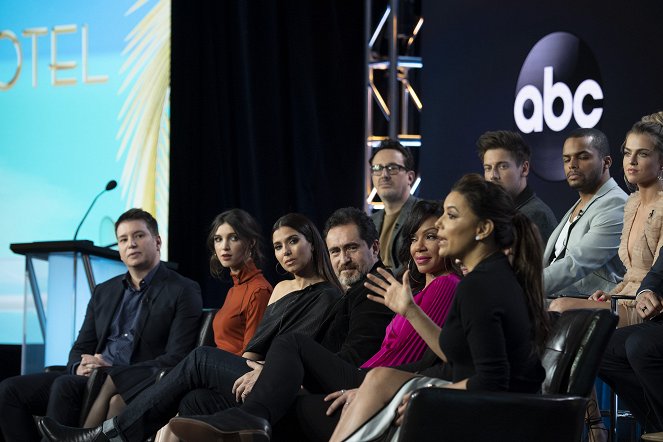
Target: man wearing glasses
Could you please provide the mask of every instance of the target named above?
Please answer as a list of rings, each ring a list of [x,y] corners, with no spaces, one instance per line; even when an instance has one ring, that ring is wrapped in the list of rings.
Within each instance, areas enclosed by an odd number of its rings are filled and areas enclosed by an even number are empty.
[[[372,183],[384,205],[384,210],[377,211],[371,215],[380,236],[380,256],[385,266],[391,269],[397,275],[407,263],[399,262],[397,256],[403,240],[400,236],[401,227],[418,199],[410,194],[411,188],[417,175],[414,169],[414,160],[410,151],[395,140],[384,140],[374,151],[369,161],[371,167]]]

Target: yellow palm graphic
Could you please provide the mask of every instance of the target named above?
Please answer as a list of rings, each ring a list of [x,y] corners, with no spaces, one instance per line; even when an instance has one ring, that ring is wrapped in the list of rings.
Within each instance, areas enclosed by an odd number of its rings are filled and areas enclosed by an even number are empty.
[[[126,44],[122,55],[129,55],[120,70],[120,74],[127,74],[118,92],[120,94],[130,88],[118,117],[121,123],[117,136],[122,141],[117,153],[117,160],[126,155],[121,180],[123,195],[127,202],[127,207],[141,207],[154,215],[160,224],[163,242],[162,257],[167,260],[168,205],[169,201],[169,116],[171,33],[171,0],[158,0],[126,38]],[[149,0],[137,0],[124,15],[130,15],[146,4]]]

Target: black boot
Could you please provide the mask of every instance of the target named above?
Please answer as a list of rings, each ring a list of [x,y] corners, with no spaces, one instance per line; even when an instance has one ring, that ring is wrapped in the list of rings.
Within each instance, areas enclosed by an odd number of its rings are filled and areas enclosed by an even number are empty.
[[[55,442],[123,442],[124,440],[115,427],[113,420],[108,420],[101,426],[86,429],[63,426],[47,416],[38,420],[38,429],[47,441]]]
[[[267,420],[250,414],[237,407],[211,415],[204,416],[176,417],[170,420],[170,427],[175,435],[189,442],[208,441],[212,440],[219,441],[269,442],[271,434],[271,426]]]

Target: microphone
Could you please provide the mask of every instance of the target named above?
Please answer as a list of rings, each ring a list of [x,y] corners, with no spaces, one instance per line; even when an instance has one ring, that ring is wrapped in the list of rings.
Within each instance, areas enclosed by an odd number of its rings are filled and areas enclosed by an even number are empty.
[[[104,193],[108,191],[112,190],[117,187],[117,182],[114,180],[110,180],[106,185],[104,189],[98,194],[96,196],[93,200],[82,219],[78,225],[74,235],[73,240],[76,240],[80,229],[91,210],[94,205],[99,197]]]

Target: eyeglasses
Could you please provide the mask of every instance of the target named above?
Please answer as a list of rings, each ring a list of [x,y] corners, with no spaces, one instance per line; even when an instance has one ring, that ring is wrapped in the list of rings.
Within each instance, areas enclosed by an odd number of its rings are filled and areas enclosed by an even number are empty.
[[[371,166],[371,174],[374,176],[380,176],[383,174],[383,170],[386,169],[389,175],[396,175],[402,170],[407,171],[406,167],[396,164],[391,164],[383,165],[379,164],[375,164]]]

